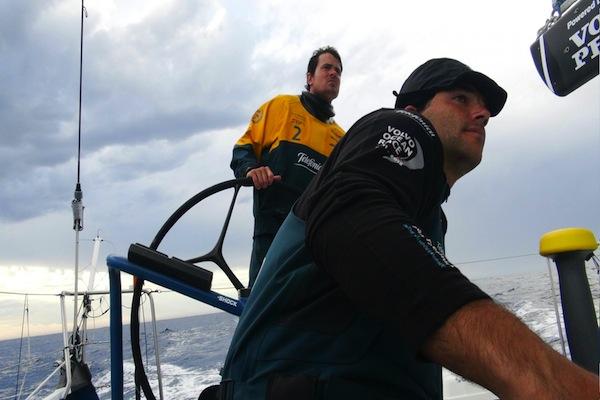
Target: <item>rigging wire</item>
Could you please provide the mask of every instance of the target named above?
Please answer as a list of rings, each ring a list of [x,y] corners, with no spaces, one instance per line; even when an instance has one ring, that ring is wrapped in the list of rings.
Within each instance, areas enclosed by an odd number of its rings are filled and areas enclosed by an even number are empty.
[[[489,262],[510,259],[521,258],[533,256],[538,255],[538,253],[527,253],[529,254],[524,254],[491,258],[485,258],[481,259],[471,260],[460,262],[455,262],[454,265],[463,265],[477,263]],[[61,294],[51,293],[28,293],[20,292],[0,291],[0,294],[14,295],[47,296],[58,296]],[[152,292],[161,293],[173,293],[173,290],[157,289],[152,289]],[[221,286],[219,287],[214,287],[213,289],[219,290],[232,289],[236,288],[233,286]],[[124,306],[124,308],[130,308],[125,306]]]
[[[34,293],[18,292],[0,291],[0,294],[12,295],[25,296],[59,296],[62,294],[58,293]]]
[[[566,353],[565,342],[562,327],[560,313],[559,313],[557,297],[555,287],[551,265],[551,258],[547,257],[548,274],[551,284],[552,300],[555,312],[558,331],[560,341],[562,350],[562,354],[566,357]]]
[[[29,316],[29,303],[27,297],[27,317],[26,315],[27,320],[26,324],[27,328],[27,363],[24,365],[26,366],[21,385],[19,392],[19,398],[23,397],[22,396],[24,387],[26,380],[27,375],[32,364],[31,347],[30,323]]]
[[[600,263],[598,258],[599,257],[594,254],[593,253],[591,259],[595,266],[596,274],[598,275],[599,279],[599,286],[600,284]]]
[[[473,260],[472,260],[461,262],[453,263],[456,265],[461,265],[477,263],[486,262],[496,261],[510,259],[521,258],[539,255],[538,253],[527,253],[529,254],[524,254],[518,255],[508,256],[492,258]]]
[[[105,296],[101,296],[99,300],[98,308],[91,310],[95,312],[99,310],[100,310],[100,314],[96,315],[96,314],[91,315],[93,314],[88,315],[88,318],[90,318],[94,320],[94,325],[95,323],[95,319],[101,317],[111,310],[109,305],[106,310],[102,311],[102,304],[104,297]]]
[[[597,275],[599,288],[600,290],[600,262],[598,257],[596,254],[592,253],[592,255],[591,259],[595,267],[595,271]],[[600,312],[600,309],[596,311]]]
[[[142,302],[141,309],[142,313],[143,327],[143,332],[145,348],[146,364],[148,364],[148,345],[147,332],[147,328],[145,316],[145,302]]]
[[[28,296],[25,296],[24,303],[23,314],[22,318],[21,333],[19,349],[18,363],[17,368],[16,384],[15,391],[15,398],[19,398],[20,394],[19,393],[19,383],[22,354],[23,343],[25,323],[29,323],[28,313],[29,311],[28,300]],[[25,381],[25,375],[22,380]],[[27,314],[27,319],[25,318]],[[29,328],[28,333],[29,335]]]

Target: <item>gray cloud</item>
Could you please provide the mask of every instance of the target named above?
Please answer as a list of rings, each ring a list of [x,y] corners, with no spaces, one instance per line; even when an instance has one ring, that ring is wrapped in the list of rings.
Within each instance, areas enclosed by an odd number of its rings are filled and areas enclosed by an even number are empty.
[[[157,140],[178,143],[192,136],[220,129],[244,125],[253,111],[265,98],[264,91],[279,86],[292,72],[302,77],[302,67],[284,67],[282,62],[263,63],[259,71],[239,67],[253,64],[254,45],[259,42],[261,33],[245,15],[225,9],[215,2],[187,2],[168,2],[139,22],[107,30],[92,8],[84,22],[82,140],[82,156],[101,154],[108,150],[125,151],[122,146],[148,143]],[[17,221],[55,210],[64,202],[65,194],[73,191],[75,178],[78,121],[79,8],[67,9],[63,2],[40,2],[31,6],[5,7],[4,20],[11,23],[2,32],[1,58],[8,61],[3,69],[6,86],[0,95],[0,119],[2,123],[0,141],[0,199],[5,206],[0,210],[0,220]],[[185,151],[161,165],[163,146],[149,151],[128,151],[128,167],[105,164],[105,170],[115,182],[131,179],[132,175],[173,168],[185,161]],[[274,71],[289,71],[280,75]]]

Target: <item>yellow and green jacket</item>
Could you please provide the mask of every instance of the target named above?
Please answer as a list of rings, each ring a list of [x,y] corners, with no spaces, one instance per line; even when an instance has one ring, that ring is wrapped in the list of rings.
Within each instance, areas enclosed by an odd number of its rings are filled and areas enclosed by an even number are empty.
[[[274,174],[283,176],[281,182],[261,190],[254,190],[254,215],[255,219],[254,234],[275,234],[296,200],[319,170],[337,143],[344,134],[343,129],[333,121],[323,122],[311,114],[303,105],[298,95],[279,95],[264,104],[254,113],[246,131],[234,146],[231,166],[237,178],[245,177],[248,170],[262,166],[268,166]]]

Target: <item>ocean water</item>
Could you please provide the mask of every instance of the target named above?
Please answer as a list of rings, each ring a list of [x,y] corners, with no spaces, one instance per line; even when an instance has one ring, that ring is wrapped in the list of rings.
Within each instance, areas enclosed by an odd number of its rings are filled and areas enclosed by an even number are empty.
[[[197,399],[202,389],[220,380],[219,373],[238,318],[221,312],[213,314],[157,321],[164,399]],[[552,298],[549,277],[543,273],[522,274],[481,279],[474,281],[495,299],[517,315],[545,341],[558,351],[562,351]],[[21,367],[18,371],[20,339],[0,341],[0,400],[16,399],[20,390],[23,400],[54,368],[55,361],[61,359],[62,339],[61,333],[30,338],[30,352],[26,346],[22,348]],[[90,330],[86,356],[100,400],[110,400],[110,353],[108,328]],[[147,373],[155,394],[158,398],[158,390],[151,323],[141,327],[141,345]],[[130,347],[128,326],[124,326],[124,395],[126,399],[134,398],[133,369]],[[600,295],[600,287],[596,271],[590,268],[588,274],[596,306]],[[49,381],[38,397],[50,393],[59,380],[55,377]],[[160,296],[156,296],[155,301],[160,303]]]
[[[157,321],[157,326],[160,360],[163,379],[163,393],[165,399],[197,399],[202,389],[220,380],[219,372],[237,322],[237,318],[228,314],[220,313]],[[63,342],[61,333],[34,337],[30,339],[31,359],[27,357],[27,346],[23,347],[22,363],[19,380],[19,390],[16,382],[20,339],[0,341],[0,400],[16,399],[24,378],[25,382],[21,397],[26,398],[29,393],[54,370],[56,361],[61,359]],[[86,347],[86,362],[89,366],[98,395],[101,400],[110,400],[110,352],[109,339],[110,333],[108,328],[89,330],[88,339],[91,344]],[[158,393],[153,336],[151,322],[140,326],[140,344],[148,378],[158,399]],[[134,368],[129,337],[129,325],[123,326],[124,389],[124,398],[129,399],[134,398]],[[57,376],[41,389],[39,398],[52,392],[58,382]]]

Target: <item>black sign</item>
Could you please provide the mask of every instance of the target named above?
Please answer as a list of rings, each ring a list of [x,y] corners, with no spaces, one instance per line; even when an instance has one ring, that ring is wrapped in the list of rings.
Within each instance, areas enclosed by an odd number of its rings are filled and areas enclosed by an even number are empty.
[[[600,0],[580,0],[572,6],[545,32],[530,47],[533,59],[537,69],[542,79],[552,92],[559,96],[565,96],[589,81],[599,73],[600,46]]]

